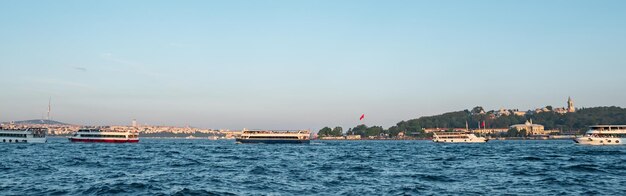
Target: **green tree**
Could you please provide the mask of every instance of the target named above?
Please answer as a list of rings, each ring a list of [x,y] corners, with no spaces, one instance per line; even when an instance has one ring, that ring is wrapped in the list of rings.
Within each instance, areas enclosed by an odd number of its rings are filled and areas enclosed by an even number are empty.
[[[471,112],[474,114],[478,114],[482,112],[483,111],[484,111],[483,107],[479,106],[477,106],[473,108]]]
[[[522,129],[521,131],[520,129],[518,136],[521,137],[526,137],[528,134],[526,129]]]
[[[506,137],[517,137],[519,133],[517,129],[512,128],[508,130],[506,135],[508,136]]]
[[[371,126],[373,127],[368,127],[366,131],[366,136],[384,136],[382,135],[386,134],[384,129],[380,126]]]
[[[367,134],[366,134],[368,127],[366,125],[362,124],[357,126],[353,128],[352,129],[352,133],[355,135],[361,135],[361,137],[367,137]]]
[[[331,136],[331,132],[332,132],[331,128],[327,127],[322,128],[320,131],[319,129],[318,136]]]
[[[396,136],[401,132],[403,131],[397,126],[393,126],[389,128],[388,131],[391,137],[395,137]],[[409,134],[407,133],[405,132],[405,134]]]
[[[343,135],[343,131],[342,127],[338,126],[334,128],[333,127],[332,134],[334,136],[341,136]]]

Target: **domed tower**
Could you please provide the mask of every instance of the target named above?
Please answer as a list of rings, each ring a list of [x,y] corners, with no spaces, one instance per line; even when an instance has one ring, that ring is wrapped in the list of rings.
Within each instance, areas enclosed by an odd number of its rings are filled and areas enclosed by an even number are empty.
[[[570,113],[575,112],[574,103],[572,99],[570,98],[572,97],[568,97],[567,106],[568,104],[567,111]]]

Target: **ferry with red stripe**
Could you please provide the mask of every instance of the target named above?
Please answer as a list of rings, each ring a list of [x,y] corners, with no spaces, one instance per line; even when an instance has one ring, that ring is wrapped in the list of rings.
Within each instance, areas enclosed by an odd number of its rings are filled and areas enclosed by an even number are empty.
[[[101,128],[85,128],[81,129],[68,139],[72,142],[93,142],[116,143],[135,143],[139,142],[138,133],[137,131],[125,130],[119,131],[121,130],[113,130]]]

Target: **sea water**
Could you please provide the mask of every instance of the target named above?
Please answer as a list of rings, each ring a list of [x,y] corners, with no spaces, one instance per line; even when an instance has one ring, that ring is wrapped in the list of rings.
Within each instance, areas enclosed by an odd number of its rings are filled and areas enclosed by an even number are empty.
[[[581,146],[569,140],[555,141],[492,141],[481,144],[444,144],[427,141],[314,141],[310,144],[237,144],[232,140],[141,139],[140,143],[132,144],[88,143],[71,143],[63,138],[52,138],[45,144],[0,144],[0,195],[210,195],[398,195],[449,194],[472,195],[505,194],[556,195],[582,194],[623,195],[626,191],[626,146]]]

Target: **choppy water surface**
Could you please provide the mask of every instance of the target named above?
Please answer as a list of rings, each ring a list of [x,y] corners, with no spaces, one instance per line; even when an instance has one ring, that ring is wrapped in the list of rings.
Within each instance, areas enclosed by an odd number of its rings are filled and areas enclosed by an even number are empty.
[[[70,143],[63,139],[50,139],[48,144],[0,144],[0,195],[85,194],[157,195],[161,194],[190,195],[198,194],[239,195],[257,194],[286,195],[337,195],[462,194],[587,194],[622,195],[626,190],[626,146],[577,146],[571,141],[491,141],[485,144],[435,144],[428,141],[315,141],[309,145],[296,145],[236,144],[232,141],[143,139],[137,144]]]

